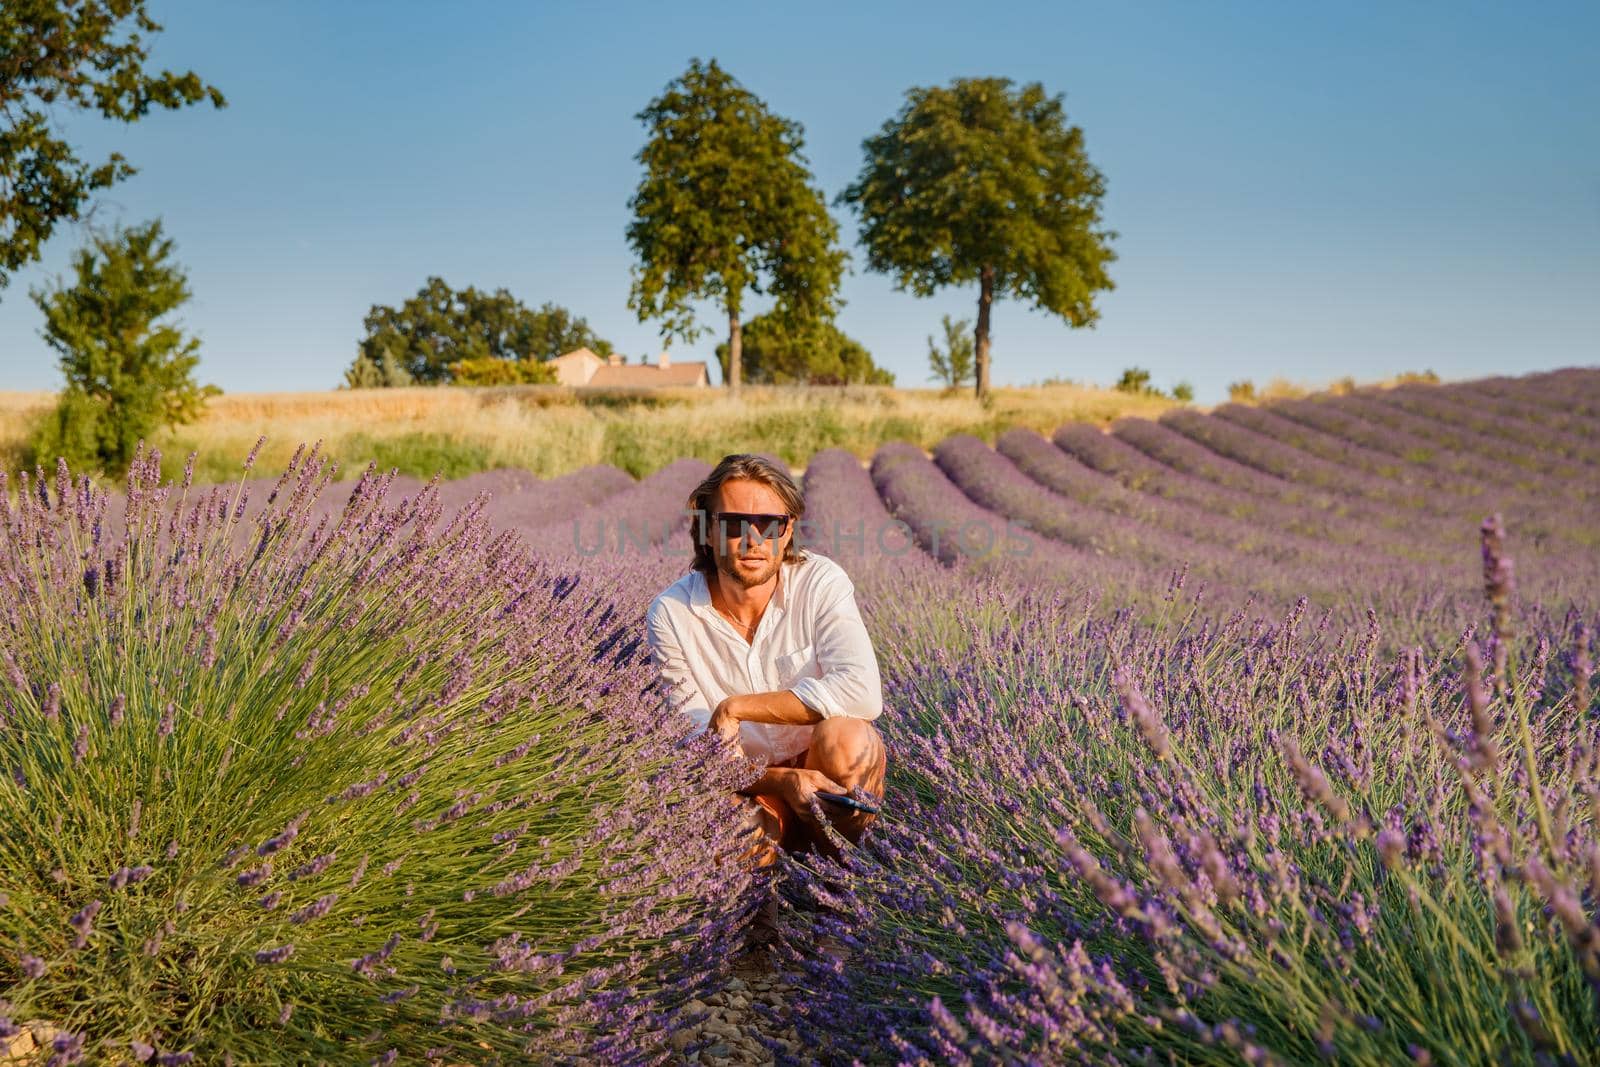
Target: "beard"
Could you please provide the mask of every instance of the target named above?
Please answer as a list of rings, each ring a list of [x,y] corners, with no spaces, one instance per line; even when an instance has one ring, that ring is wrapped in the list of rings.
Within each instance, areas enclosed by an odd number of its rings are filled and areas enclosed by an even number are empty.
[[[716,553],[717,571],[746,588],[750,588],[763,584],[775,575],[781,562],[780,558],[775,557],[762,560],[752,561],[754,565],[741,565],[737,551]]]

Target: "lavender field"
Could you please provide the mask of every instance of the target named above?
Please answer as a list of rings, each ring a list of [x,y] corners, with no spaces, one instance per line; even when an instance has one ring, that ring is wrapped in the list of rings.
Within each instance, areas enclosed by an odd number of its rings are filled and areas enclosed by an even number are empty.
[[[1600,371],[1570,371],[1117,421],[1106,433],[1090,425],[881,447],[869,462],[829,449],[805,464],[806,542],[849,571],[882,664],[890,774],[884,815],[842,864],[785,862],[779,948],[786,1003],[751,1006],[758,1057],[788,1063],[1600,1063],[1600,738],[1591,681],[1600,595]],[[429,486],[396,476],[337,483],[310,449],[282,476],[215,488],[159,486],[154,460],[136,465],[126,494],[100,494],[51,471],[10,482],[0,550],[0,1040],[24,1040],[50,1062],[726,1062],[746,1054],[701,1031],[700,1001],[722,985],[764,884],[742,866],[732,807],[712,800],[749,770],[662,713],[642,636],[645,606],[689,564],[685,499],[710,465],[683,459],[639,481],[607,466],[545,481],[507,470]],[[848,961],[811,948],[822,934],[848,949]]]

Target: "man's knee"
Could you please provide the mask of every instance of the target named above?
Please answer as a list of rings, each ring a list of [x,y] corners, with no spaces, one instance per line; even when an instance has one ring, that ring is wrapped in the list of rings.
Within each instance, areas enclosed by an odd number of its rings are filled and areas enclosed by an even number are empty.
[[[850,717],[833,717],[814,725],[807,761],[807,767],[821,771],[846,788],[875,785],[870,780],[884,758],[883,741],[875,726],[867,720]]]

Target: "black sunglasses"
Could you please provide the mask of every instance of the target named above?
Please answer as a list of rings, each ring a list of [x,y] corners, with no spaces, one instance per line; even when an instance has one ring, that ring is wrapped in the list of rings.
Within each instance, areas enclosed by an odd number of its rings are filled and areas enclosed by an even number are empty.
[[[791,518],[788,514],[775,514],[720,512],[715,515],[721,535],[725,539],[742,538],[747,529],[755,529],[759,538],[764,540],[780,538],[787,528]]]

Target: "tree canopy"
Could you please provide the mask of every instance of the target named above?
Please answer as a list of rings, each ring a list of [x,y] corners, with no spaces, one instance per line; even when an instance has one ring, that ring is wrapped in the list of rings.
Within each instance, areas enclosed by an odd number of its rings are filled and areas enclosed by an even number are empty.
[[[860,384],[893,385],[894,375],[875,364],[866,348],[831,322],[796,324],[779,315],[770,312],[754,318],[742,326],[744,373],[748,382],[766,384],[810,384],[825,385]],[[725,381],[729,374],[729,345],[725,342],[717,347],[716,354]]]
[[[472,287],[455,292],[442,278],[430,277],[421,289],[398,308],[375,304],[364,320],[365,331],[355,361],[346,373],[346,384],[359,388],[394,384],[445,384],[454,380],[451,364],[466,363],[474,380],[546,380],[545,372],[486,373],[478,360],[539,362],[585,346],[604,357],[613,347],[591,330],[585,319],[549,302],[533,311],[502,287],[489,294]]]
[[[847,256],[836,246],[837,226],[802,157],[803,131],[799,123],[776,115],[716,63],[694,59],[686,72],[636,116],[650,131],[637,158],[646,171],[629,205],[633,218],[626,235],[637,257],[629,303],[641,320],[662,319],[664,335],[691,341],[706,331],[695,322],[694,303],[704,300],[719,303],[728,324],[728,369],[724,381],[737,392],[742,376],[741,312],[746,291],[775,295],[779,314],[795,321],[826,321],[838,307],[837,289]]]
[[[45,316],[44,340],[60,354],[59,364],[66,382],[57,407],[34,440],[33,451],[41,462],[63,457],[76,468],[94,468],[116,476],[125,472],[139,442],[163,424],[174,426],[197,418],[207,397],[221,391],[214,386],[199,386],[192,377],[199,359],[199,340],[185,335],[178,326],[160,322],[192,296],[183,269],[171,261],[173,242],[163,236],[159,219],[144,225],[95,236],[90,246],[79,250],[74,257],[75,284],[57,283],[29,293]]]
[[[859,212],[869,269],[894,276],[898,287],[926,297],[945,286],[980,283],[975,342],[975,391],[982,398],[989,390],[991,304],[999,297],[1014,297],[1061,316],[1073,327],[1090,326],[1098,319],[1094,293],[1114,288],[1105,268],[1116,257],[1107,244],[1117,234],[1100,228],[1105,179],[1087,158],[1082,130],[1067,123],[1061,96],[1048,96],[1038,82],[1014,89],[1009,78],[956,79],[947,87],[912,88],[901,111],[863,144],[865,160],[858,177],[838,198]]]
[[[119,152],[96,165],[80,160],[59,126],[61,106],[132,124],[155,107],[177,109],[208,98],[217,109],[226,105],[223,95],[192,72],[146,74],[151,36],[163,28],[146,14],[144,0],[7,0],[0,4],[0,290],[9,284],[11,273],[36,260],[58,224],[83,218],[93,193],[137,173]]]

